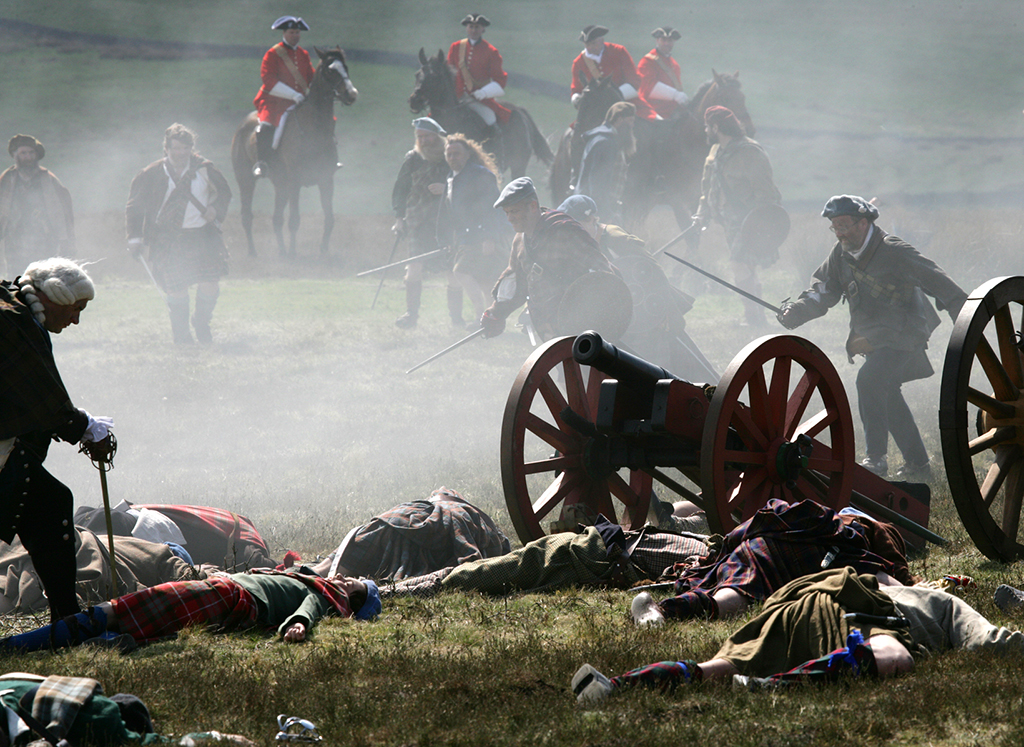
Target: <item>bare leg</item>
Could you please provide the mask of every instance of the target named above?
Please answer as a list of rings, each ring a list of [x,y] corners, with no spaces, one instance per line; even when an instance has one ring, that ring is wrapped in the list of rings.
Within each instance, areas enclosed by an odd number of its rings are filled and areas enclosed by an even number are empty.
[[[455,271],[454,276],[466,292],[473,306],[476,320],[482,316],[483,312],[488,306],[487,297],[480,285],[471,275]]]
[[[749,607],[749,603],[748,599],[734,589],[730,588],[723,588],[715,592],[712,596],[718,607],[718,617],[723,618],[735,616],[741,614]]]
[[[732,676],[739,673],[738,669],[728,660],[720,658],[716,658],[703,663],[699,664],[703,681],[731,680]]]
[[[893,676],[911,671],[914,667],[914,662],[912,656],[905,646],[892,636],[884,634],[870,636],[866,643],[873,653],[879,677]]]

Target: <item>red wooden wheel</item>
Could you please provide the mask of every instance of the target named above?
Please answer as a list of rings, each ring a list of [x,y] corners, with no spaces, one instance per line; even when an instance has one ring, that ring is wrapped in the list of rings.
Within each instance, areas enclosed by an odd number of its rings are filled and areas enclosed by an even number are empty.
[[[730,363],[712,398],[702,438],[701,457],[701,486],[705,494],[709,522],[714,531],[724,533],[749,518],[773,497],[793,502],[809,498],[834,508],[846,507],[850,495],[855,458],[853,425],[847,396],[833,364],[815,345],[797,336],[779,335],[760,338],[746,346]]]
[[[939,425],[946,475],[959,516],[978,549],[987,557],[1008,563],[1024,557],[1024,547],[1018,535],[1024,495],[1024,357],[1017,345],[1018,335],[1024,327],[1024,277],[1003,277],[990,280],[971,293],[958,316],[946,350],[940,389]]]
[[[573,337],[562,337],[542,345],[529,357],[518,374],[505,406],[501,442],[501,471],[507,507],[520,539],[525,543],[542,537],[547,533],[542,523],[565,520],[565,526],[553,527],[558,531],[568,530],[585,517],[600,513],[628,528],[639,530],[647,520],[653,477],[639,470],[624,469],[610,473],[592,466],[597,460],[588,459],[595,440],[564,422],[561,413],[568,407],[592,425],[595,421],[600,385],[606,376],[595,368],[580,366],[572,357]],[[616,513],[616,502],[621,506],[621,514]]]

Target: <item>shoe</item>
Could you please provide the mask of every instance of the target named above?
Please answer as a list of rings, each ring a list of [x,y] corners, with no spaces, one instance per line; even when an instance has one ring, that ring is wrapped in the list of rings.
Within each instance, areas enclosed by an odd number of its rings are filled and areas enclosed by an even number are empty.
[[[649,626],[653,627],[665,624],[665,617],[654,601],[651,595],[647,592],[642,592],[633,599],[631,606],[631,614],[636,625],[645,627]]]
[[[999,609],[1006,613],[1017,613],[1024,609],[1024,592],[1008,585],[1004,584],[997,587],[994,596],[994,602]]]
[[[878,459],[873,459],[870,457],[866,457],[860,464],[860,466],[876,475],[880,477],[887,477],[888,473],[888,465],[887,460],[884,456]]]
[[[896,478],[903,481],[931,482],[932,477],[932,473],[930,460],[918,465],[905,464],[896,471]]]
[[[418,319],[417,316],[413,315],[408,312],[406,312],[395,321],[395,326],[401,329],[411,329],[416,327]]]
[[[111,631],[106,631],[99,636],[85,640],[82,645],[113,650],[115,650],[122,654],[126,654],[135,650],[138,646],[134,638],[128,634],[121,634]]]
[[[596,704],[605,700],[615,688],[609,679],[589,664],[583,664],[572,679],[571,685],[572,691],[580,704]]]

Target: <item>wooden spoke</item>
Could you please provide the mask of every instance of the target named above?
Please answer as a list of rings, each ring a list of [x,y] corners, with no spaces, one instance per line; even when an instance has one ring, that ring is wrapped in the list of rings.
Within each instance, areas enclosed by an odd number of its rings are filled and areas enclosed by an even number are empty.
[[[1024,385],[1020,351],[1016,346],[1015,332],[1009,306],[1004,306],[996,311],[993,318],[1001,363],[1010,381],[1018,390]]]
[[[572,450],[578,443],[578,437],[571,433],[552,425],[533,413],[526,413],[525,429],[538,436],[548,444],[564,452]]]
[[[560,456],[529,462],[523,463],[523,471],[527,474],[535,474],[547,472],[553,472],[577,468],[580,463],[578,455],[571,456]]]
[[[983,410],[993,416],[997,418],[1005,419],[1013,417],[1016,413],[1015,408],[1011,405],[996,399],[977,390],[972,387],[968,387],[967,396],[967,401]]]
[[[993,429],[972,440],[968,444],[968,450],[971,456],[973,456],[1012,440],[1016,437],[1016,429],[1012,427],[1006,427]]]
[[[998,357],[985,337],[981,337],[977,343],[976,352],[977,357],[988,379],[992,386],[997,398],[1004,401],[1015,400],[1020,392],[1014,385]]]

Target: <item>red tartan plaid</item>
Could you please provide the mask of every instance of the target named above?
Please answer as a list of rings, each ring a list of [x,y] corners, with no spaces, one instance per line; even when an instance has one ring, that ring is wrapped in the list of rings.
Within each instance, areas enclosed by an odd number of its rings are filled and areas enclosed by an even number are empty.
[[[158,639],[172,634],[190,625],[203,623],[214,624],[223,629],[242,629],[254,626],[257,618],[257,605],[250,593],[231,579],[216,577],[205,580],[169,582],[126,595],[112,601],[118,629],[123,633],[128,633],[139,643]]]

